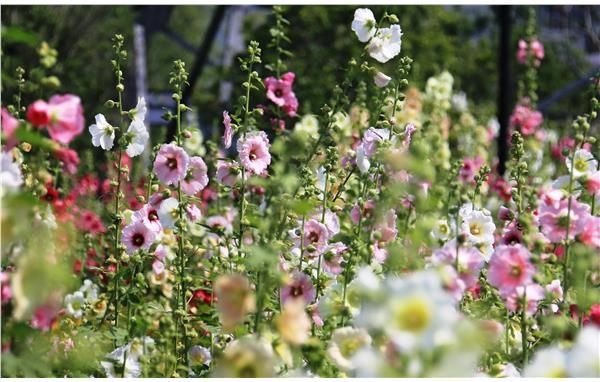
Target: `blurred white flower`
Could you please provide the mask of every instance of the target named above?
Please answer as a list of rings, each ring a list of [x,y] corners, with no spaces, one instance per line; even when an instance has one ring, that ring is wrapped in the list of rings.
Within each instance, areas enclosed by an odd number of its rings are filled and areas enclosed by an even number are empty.
[[[331,340],[327,349],[327,354],[336,366],[345,371],[352,371],[355,367],[352,362],[352,358],[362,347],[370,345],[372,340],[366,330],[362,329],[357,329],[350,327],[343,327],[335,330],[332,335]]]
[[[95,117],[96,124],[89,125],[89,131],[92,136],[92,144],[96,147],[100,146],[103,150],[109,150],[113,147],[113,143],[115,138],[115,128],[106,121],[105,117],[101,114],[97,114]]]
[[[374,76],[374,82],[376,86],[382,88],[387,86],[391,80],[392,78],[386,75],[385,73],[378,71]]]
[[[584,149],[579,149],[574,153],[573,168],[573,175],[576,179],[584,176],[593,174],[597,169],[597,162],[594,158],[592,154],[588,151]],[[567,168],[570,172],[572,166],[570,156],[565,159]]]
[[[455,109],[459,112],[464,112],[467,110],[468,104],[467,98],[465,92],[460,92],[453,95],[452,95],[451,99],[451,103],[454,109]]]
[[[126,148],[127,156],[134,157],[141,154],[144,150],[147,144],[149,138],[149,134],[147,130],[143,121],[138,120],[134,119],[131,123],[126,133],[130,136],[131,141]]]
[[[600,378],[600,329],[596,326],[592,325],[584,326],[579,333],[576,341],[573,347],[568,352],[566,360],[566,367],[568,376],[574,378]]]
[[[178,218],[179,209],[179,204],[176,198],[171,197],[161,202],[158,212],[159,220],[164,228],[172,228],[175,226],[175,222]]]
[[[564,352],[557,347],[549,347],[540,350],[535,353],[530,364],[525,367],[523,371],[523,377],[531,378],[532,377],[559,378],[563,378],[567,377],[566,362],[566,357]]]
[[[318,138],[319,134],[319,126],[318,119],[314,115],[310,114],[306,114],[299,121],[295,123],[294,127],[294,131],[305,134],[313,138]]]
[[[6,152],[2,151],[4,152],[0,152],[0,180],[1,194],[8,190],[9,191],[13,191],[18,189],[23,183],[22,174],[21,170],[19,166],[13,159],[13,157],[10,152]]]
[[[367,42],[375,34],[376,28],[376,21],[374,16],[371,10],[367,8],[359,8],[355,10],[354,19],[352,23],[351,28],[356,34],[360,42]]]
[[[83,284],[79,291],[83,293],[84,297],[86,303],[91,304],[95,303],[98,299],[98,287],[91,280],[87,279],[85,279]]]
[[[212,362],[212,357],[209,349],[198,345],[194,345],[189,349],[188,354],[189,363],[191,367],[201,365],[208,365]]]
[[[436,239],[444,241],[448,240],[454,229],[448,222],[446,219],[441,219],[436,222],[431,232],[431,236]]]
[[[127,344],[120,347],[105,356],[109,360],[100,362],[108,378],[116,378],[122,376],[126,378],[136,378],[140,377],[142,370],[139,358],[143,355],[152,352],[155,343],[153,339],[149,337],[145,337],[142,339],[137,338]],[[116,373],[115,368],[121,371]]]
[[[68,314],[76,318],[81,318],[83,314],[83,309],[85,302],[84,293],[80,291],[77,291],[72,294],[65,295],[65,306],[67,310]]]
[[[230,343],[225,349],[220,363],[218,363],[213,376],[215,377],[236,378],[267,378],[275,376],[275,358],[272,346],[264,337],[259,337],[252,335],[248,335]]]

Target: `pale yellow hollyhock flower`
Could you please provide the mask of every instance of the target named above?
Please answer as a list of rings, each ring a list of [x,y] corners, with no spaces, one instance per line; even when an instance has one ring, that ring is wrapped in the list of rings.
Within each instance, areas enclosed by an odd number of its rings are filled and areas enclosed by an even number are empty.
[[[223,329],[226,333],[232,331],[238,324],[242,323],[246,315],[255,310],[255,298],[251,290],[249,280],[245,277],[239,274],[219,276],[214,283],[214,288],[216,299],[216,306]]]
[[[296,299],[290,301],[285,304],[280,315],[276,318],[276,325],[280,335],[287,342],[294,345],[299,345],[305,343],[310,337],[311,322],[305,310],[303,301]]]

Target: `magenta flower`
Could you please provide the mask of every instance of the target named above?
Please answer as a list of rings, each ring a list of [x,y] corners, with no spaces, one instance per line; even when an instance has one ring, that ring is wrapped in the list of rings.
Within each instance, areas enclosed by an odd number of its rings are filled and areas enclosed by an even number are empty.
[[[80,97],[69,94],[64,95],[55,95],[51,97],[47,105],[48,121],[47,127],[50,137],[59,143],[67,145],[78,135],[82,133],[85,122]]]
[[[281,288],[281,305],[283,306],[288,301],[298,299],[303,300],[306,306],[314,300],[316,293],[314,286],[309,276],[296,270],[291,276],[291,280],[286,285]]]
[[[31,319],[31,327],[45,332],[51,329],[55,322],[59,312],[59,307],[55,304],[51,303],[47,303],[35,309],[35,310]]]
[[[258,175],[264,174],[271,162],[271,156],[269,152],[270,145],[267,135],[262,131],[248,133],[243,139],[239,139],[237,143],[237,148],[242,166],[249,172]]]
[[[490,260],[488,278],[489,283],[500,290],[501,294],[506,295],[514,291],[517,287],[526,285],[530,283],[535,270],[534,266],[529,262],[530,252],[523,246],[519,244],[515,245],[501,245],[497,246]]]
[[[275,104],[283,109],[286,114],[291,117],[295,117],[298,107],[298,101],[292,89],[293,82],[295,78],[295,74],[291,72],[288,72],[282,75],[281,79],[277,79],[273,77],[268,77],[264,80],[264,84],[267,90],[267,98]]]
[[[149,249],[156,238],[156,234],[151,227],[147,226],[141,221],[134,221],[123,229],[121,242],[125,245],[127,253],[131,254],[140,249]]]
[[[163,144],[160,149],[155,160],[153,168],[159,180],[167,185],[171,185],[183,180],[187,171],[189,163],[189,158],[186,152],[180,147],[174,144]]]
[[[154,206],[150,204],[146,204],[140,209],[135,212],[132,217],[132,222],[141,222],[147,227],[148,227],[158,235],[162,230],[162,226],[159,219],[158,212],[158,206]]]
[[[62,162],[63,166],[63,170],[69,174],[76,174],[77,170],[80,160],[78,155],[76,151],[65,147],[58,147],[53,153],[58,160]]]
[[[233,129],[231,122],[231,117],[230,117],[228,112],[227,111],[223,111],[223,120],[224,130],[223,143],[225,148],[228,149],[230,148],[232,143]]]
[[[204,189],[207,185],[209,181],[207,174],[207,167],[205,163],[202,158],[198,156],[190,157],[187,174],[181,183],[181,187],[184,193],[188,195],[192,196]]]
[[[11,300],[12,296],[12,292],[9,274],[6,272],[0,272],[0,288],[1,304],[3,305],[7,303]]]
[[[216,178],[218,183],[231,187],[233,187],[239,178],[239,172],[235,169],[238,165],[237,162],[230,162],[219,160],[218,159],[217,164]]]
[[[305,248],[310,245],[314,246],[316,250],[315,252],[308,252],[308,257],[314,257],[323,252],[327,244],[329,237],[329,231],[325,225],[314,219],[310,219],[305,223],[304,228],[304,246]]]
[[[470,183],[474,184],[474,178],[477,173],[484,162],[482,158],[478,156],[472,158],[465,158],[463,161],[463,165],[459,172],[459,176],[461,180],[465,183]]]
[[[521,133],[526,136],[534,134],[543,121],[543,115],[538,111],[532,110],[528,105],[522,104],[517,104],[510,118],[510,122],[511,126],[519,128]]]

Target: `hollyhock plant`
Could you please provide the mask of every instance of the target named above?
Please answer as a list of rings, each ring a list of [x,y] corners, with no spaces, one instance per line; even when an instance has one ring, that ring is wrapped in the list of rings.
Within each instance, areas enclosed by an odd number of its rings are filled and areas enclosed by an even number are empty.
[[[146,204],[140,209],[135,212],[132,216],[132,222],[141,221],[144,225],[148,227],[158,235],[162,230],[162,226],[159,217],[157,208],[151,204]]]
[[[230,162],[219,160],[217,164],[216,178],[217,182],[230,187],[233,187],[239,178],[239,171],[237,171],[237,166],[238,166],[236,162]]]
[[[311,257],[317,256],[318,254],[322,253],[326,246],[329,239],[329,231],[325,225],[314,219],[311,219],[305,222],[304,229],[304,234],[303,238],[305,247],[310,246],[314,246],[314,252],[307,251],[308,256]]]
[[[310,277],[304,273],[296,271],[290,275],[290,279],[288,281],[281,289],[281,302],[283,306],[287,301],[299,299],[307,305],[311,303],[315,299],[316,291]]]
[[[291,72],[287,72],[281,76],[281,79],[277,79],[273,77],[267,77],[264,81],[264,85],[267,91],[266,95],[268,99],[276,105],[282,108],[287,115],[295,118],[298,107],[298,101],[295,94],[292,89],[292,86],[295,78],[295,74]]]
[[[79,97],[71,94],[55,95],[50,98],[47,104],[41,104],[38,100],[31,113],[32,124],[39,126],[46,126],[49,134],[52,139],[59,143],[67,145],[77,136],[83,131],[85,123],[83,113],[83,108]]]
[[[224,134],[222,139],[224,147],[228,150],[230,148],[232,143],[233,129],[231,118],[228,112],[227,111],[223,111],[223,116]]]
[[[250,173],[258,175],[264,174],[271,162],[271,155],[269,151],[270,144],[267,135],[262,131],[249,133],[237,141],[237,149],[240,159],[241,165]]]
[[[523,246],[519,244],[515,245],[500,245],[496,247],[492,256],[489,262],[489,273],[488,280],[491,285],[499,289],[503,295],[507,295],[513,292],[518,287],[522,287],[529,284],[535,272],[535,268],[530,261],[530,252]]]
[[[510,118],[510,122],[511,126],[518,128],[521,133],[526,136],[533,135],[536,131],[541,125],[543,121],[542,114],[538,111],[532,110],[530,106],[526,104],[517,104]]]
[[[148,250],[154,242],[156,238],[156,233],[142,221],[136,221],[125,227],[122,234],[122,242],[125,246],[128,253],[131,254],[140,249]]]
[[[158,153],[154,162],[153,169],[158,179],[166,185],[171,185],[184,180],[188,169],[190,159],[186,152],[180,147],[172,143],[162,145]]]
[[[107,122],[105,117],[101,114],[97,114],[95,117],[96,124],[89,125],[89,131],[92,136],[92,144],[96,147],[100,146],[103,150],[109,150],[113,147],[113,143],[115,138],[115,128]]]
[[[207,167],[204,161],[201,157],[195,156],[190,158],[188,167],[187,174],[181,183],[181,187],[184,193],[188,195],[192,196],[203,190],[207,185],[209,180],[207,174]]]

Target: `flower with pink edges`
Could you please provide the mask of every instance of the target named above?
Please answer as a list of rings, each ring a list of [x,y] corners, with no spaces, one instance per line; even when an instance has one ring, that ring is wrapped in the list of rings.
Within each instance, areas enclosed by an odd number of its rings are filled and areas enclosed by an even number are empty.
[[[52,303],[48,303],[43,305],[36,308],[31,319],[31,327],[45,332],[50,330],[56,321],[57,317],[59,313],[59,308],[56,304]]]
[[[597,197],[600,196],[600,171],[596,171],[586,177],[583,183],[585,188],[588,192],[589,194]]]
[[[348,251],[348,247],[341,242],[336,242],[328,245],[324,251],[323,260],[323,270],[330,274],[337,275],[341,273],[343,269],[341,264],[343,260],[343,254]]]
[[[188,195],[192,196],[203,190],[207,185],[209,181],[207,173],[208,170],[206,165],[202,158],[198,156],[190,157],[187,173],[185,177],[181,183],[181,187],[182,191]]]
[[[298,101],[292,89],[292,86],[295,78],[295,74],[291,72],[287,72],[281,76],[281,80],[271,76],[264,79],[264,84],[267,91],[266,95],[268,99],[278,106],[282,108],[287,115],[291,117],[295,117],[298,107]]]
[[[128,254],[131,254],[138,250],[143,249],[148,250],[156,238],[156,232],[141,221],[135,221],[124,228],[122,234],[122,242],[125,246]]]
[[[11,148],[15,145],[14,132],[17,128],[19,123],[17,119],[10,114],[7,109],[1,107],[1,119],[0,123],[1,127],[1,131],[7,139],[7,145],[6,143],[7,148]]]
[[[162,262],[167,258],[168,252],[167,248],[165,245],[159,244],[156,248],[154,252],[154,257],[158,260]]]
[[[313,284],[309,276],[299,271],[292,272],[291,278],[281,289],[281,301],[282,307],[288,301],[299,299],[303,301],[307,305],[311,303],[316,297],[316,292]]]
[[[258,175],[264,174],[271,162],[271,156],[269,152],[269,148],[270,146],[268,136],[262,131],[255,132],[251,132],[241,139],[237,140],[237,148],[242,166],[249,172]]]
[[[326,226],[329,232],[329,237],[333,237],[340,232],[340,223],[337,214],[328,209],[325,210],[323,225],[324,224]],[[322,212],[322,208],[319,208],[316,213],[311,218],[320,221],[322,216],[323,216]]]
[[[577,222],[576,227],[577,239],[584,244],[593,247],[600,249],[600,217],[593,216],[589,213]]]
[[[167,185],[171,185],[183,180],[185,178],[190,160],[186,152],[180,147],[172,143],[162,145],[156,157],[153,167],[158,179]]]
[[[525,309],[528,316],[533,315],[537,310],[539,302],[545,297],[545,292],[544,288],[537,284],[529,284],[518,286],[513,290],[505,295],[505,304],[508,309],[513,312],[517,312],[523,310],[523,302],[527,303]]]
[[[315,252],[308,252],[308,257],[314,257],[322,253],[326,247],[329,236],[329,230],[325,225],[314,219],[310,219],[305,223],[304,228],[304,246],[305,248],[310,245],[314,246],[316,250]]]
[[[67,145],[77,136],[82,133],[85,123],[80,97],[70,94],[64,95],[55,95],[50,98],[47,104],[46,111],[46,118],[40,118],[39,121],[44,122],[47,127],[50,137],[57,142]]]
[[[87,210],[82,210],[81,214],[78,222],[81,229],[92,234],[102,233],[106,232],[106,230],[102,223],[101,219],[94,212]]]
[[[528,44],[524,39],[520,39],[518,43],[517,59],[522,65],[527,63],[528,56],[532,56],[534,59],[533,63],[536,67],[540,65],[542,60],[545,56],[545,52],[543,44],[538,40],[534,39]]]
[[[233,187],[239,178],[239,171],[237,171],[238,162],[231,162],[220,160],[217,161],[216,179],[218,183],[231,187]]]
[[[231,117],[227,111],[223,111],[223,116],[224,134],[222,140],[225,148],[228,149],[231,147],[232,142],[233,130]]]
[[[132,222],[141,222],[148,227],[158,235],[162,230],[162,226],[158,214],[158,206],[154,206],[151,204],[146,204],[140,209],[134,212],[132,218]]]
[[[377,240],[385,243],[393,241],[396,237],[398,232],[396,225],[396,220],[397,218],[395,210],[389,209],[384,215],[380,217],[378,222],[374,225],[374,230],[380,234],[380,238]]]
[[[465,246],[457,246],[456,239],[454,239],[446,243],[444,247],[434,251],[430,260],[432,264],[437,265],[443,264],[452,265],[458,264],[457,275],[463,282],[466,289],[474,286],[477,282],[479,274],[485,263],[485,260],[480,251],[473,247]]]
[[[360,204],[356,204],[351,210],[350,215],[351,220],[354,224],[358,224],[361,219],[369,219],[373,216],[375,205],[372,200],[367,200],[364,204],[362,210],[359,205]]]
[[[191,222],[195,222],[201,218],[202,214],[200,210],[196,205],[192,204],[190,204],[185,208],[186,215]]]
[[[514,291],[517,287],[529,284],[535,272],[535,268],[530,261],[530,252],[523,246],[519,244],[515,245],[501,245],[497,246],[490,260],[489,265],[488,280],[490,284],[500,290],[501,293],[505,295]]]
[[[571,200],[571,211],[569,216],[569,205],[568,198],[559,199],[557,200],[553,193],[549,192],[542,199],[542,203],[539,208],[539,217],[538,221],[541,226],[541,231],[547,239],[554,243],[558,243],[564,239],[573,239],[585,225],[578,223],[584,220],[589,214],[589,206],[578,202],[574,199]],[[567,238],[567,227],[569,227],[569,238]]]
[[[515,106],[513,113],[510,118],[510,125],[519,129],[522,134],[526,136],[534,134],[543,121],[543,117],[541,112],[531,109],[529,105],[523,103]]]

